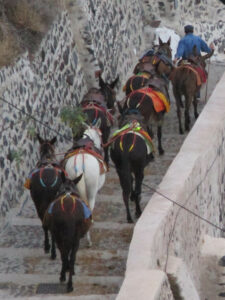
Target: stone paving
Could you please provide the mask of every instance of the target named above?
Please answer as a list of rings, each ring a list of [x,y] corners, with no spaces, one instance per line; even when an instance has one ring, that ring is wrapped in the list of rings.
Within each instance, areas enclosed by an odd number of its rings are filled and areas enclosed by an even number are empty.
[[[110,300],[115,299],[123,281],[129,244],[131,240],[134,225],[126,223],[125,208],[121,196],[121,190],[118,178],[111,163],[110,171],[107,175],[106,182],[98,196],[94,212],[94,224],[91,231],[93,243],[92,248],[87,248],[87,242],[85,237],[82,241],[78,252],[75,270],[76,274],[73,279],[74,289],[73,293],[65,294],[65,285],[59,283],[59,275],[61,264],[58,251],[56,260],[52,261],[43,250],[43,233],[32,201],[28,200],[19,206],[11,221],[5,229],[0,232],[0,299],[7,299],[15,298],[30,299],[52,298],[65,299],[73,295],[73,299],[92,300]],[[141,205],[143,209],[150,199],[153,192],[151,188],[155,189],[162,179],[166,171],[179,150],[187,134],[178,135],[178,125],[174,102],[171,103],[171,110],[165,117],[162,142],[166,153],[160,157],[156,153],[155,160],[146,167]],[[204,106],[204,102],[200,102],[199,112]],[[131,203],[133,217],[134,211],[133,203]],[[193,113],[191,119],[193,125]]]

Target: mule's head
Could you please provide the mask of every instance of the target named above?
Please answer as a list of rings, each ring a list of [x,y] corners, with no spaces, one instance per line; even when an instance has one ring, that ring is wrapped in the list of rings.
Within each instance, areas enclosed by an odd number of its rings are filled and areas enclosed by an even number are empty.
[[[213,55],[214,51],[215,50],[210,51],[212,52],[207,54],[203,56],[202,56],[197,52],[197,48],[196,45],[193,46],[192,55],[189,56],[189,61],[190,61],[197,65],[201,66],[201,68],[205,69],[206,67],[206,59],[210,58]]]
[[[83,137],[89,137],[93,142],[96,148],[100,150],[102,147],[102,133],[100,129],[101,123],[101,119],[98,119],[98,120],[95,125],[96,126],[90,126],[86,124],[86,128],[87,128],[84,132]]]
[[[116,99],[116,91],[115,93],[114,89],[119,79],[119,76],[111,83],[104,82],[104,81],[101,76],[101,74],[99,74],[99,84],[102,94],[104,95],[108,110],[114,108],[114,106]]]
[[[159,45],[157,51],[158,53],[163,54],[169,58],[171,59],[172,57],[172,50],[170,46],[171,42],[171,37],[169,38],[167,42],[163,42],[159,36]]]
[[[131,109],[129,108],[120,113],[120,116],[118,118],[118,127],[121,128],[127,124],[132,123],[132,121],[136,120],[137,121],[142,125],[144,124],[144,118],[138,109]]]
[[[37,138],[40,144],[40,154],[41,160],[54,159],[55,157],[55,149],[54,145],[57,139],[56,137],[55,137],[50,140],[45,140],[42,138],[41,138],[39,134],[37,134]]]

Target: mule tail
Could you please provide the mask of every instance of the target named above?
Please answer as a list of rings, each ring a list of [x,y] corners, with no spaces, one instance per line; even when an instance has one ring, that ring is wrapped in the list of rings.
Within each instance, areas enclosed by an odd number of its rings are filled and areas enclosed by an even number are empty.
[[[86,202],[87,204],[88,202],[88,198],[86,185],[85,178],[85,173],[83,173],[83,175],[78,184],[77,185],[77,189],[78,187],[79,194],[82,200]]]

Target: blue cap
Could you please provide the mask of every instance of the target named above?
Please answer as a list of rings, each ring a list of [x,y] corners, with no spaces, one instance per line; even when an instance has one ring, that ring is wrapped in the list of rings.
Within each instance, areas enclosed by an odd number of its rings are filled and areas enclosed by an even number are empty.
[[[184,28],[185,33],[193,32],[194,28],[192,25],[186,25]]]

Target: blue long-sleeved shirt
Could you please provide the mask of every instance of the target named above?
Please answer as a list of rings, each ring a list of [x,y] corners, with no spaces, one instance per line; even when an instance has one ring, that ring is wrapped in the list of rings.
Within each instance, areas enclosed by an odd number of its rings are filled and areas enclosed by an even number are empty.
[[[177,51],[175,55],[175,58],[179,58],[188,59],[188,58],[193,52],[193,48],[195,44],[197,48],[197,52],[200,56],[200,51],[204,52],[209,53],[212,51],[208,46],[199,36],[195,36],[194,34],[190,33],[188,33],[179,41]]]

